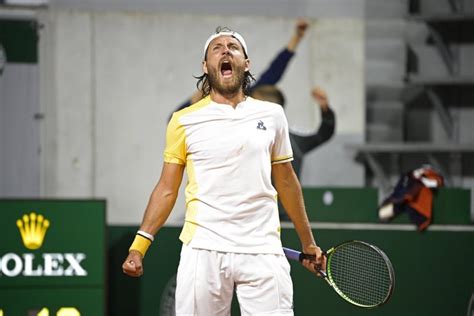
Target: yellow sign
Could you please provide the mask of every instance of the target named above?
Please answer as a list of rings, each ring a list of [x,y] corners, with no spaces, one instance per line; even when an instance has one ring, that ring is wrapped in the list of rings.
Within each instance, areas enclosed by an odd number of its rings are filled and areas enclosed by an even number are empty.
[[[45,219],[42,215],[38,215],[33,212],[29,214],[22,215],[22,218],[18,219],[16,223],[18,227],[24,246],[29,249],[34,250],[39,248],[42,246],[46,232],[50,224],[49,220]]]

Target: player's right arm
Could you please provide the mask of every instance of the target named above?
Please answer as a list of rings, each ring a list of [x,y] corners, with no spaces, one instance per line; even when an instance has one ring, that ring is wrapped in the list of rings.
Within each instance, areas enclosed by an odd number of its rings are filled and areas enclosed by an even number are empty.
[[[182,179],[185,166],[181,164],[169,163],[165,162],[163,165],[161,176],[159,181],[152,192],[146,208],[140,230],[154,236],[165,222],[172,210],[176,201]],[[143,275],[143,260],[144,252],[134,248],[135,241],[130,249],[129,253],[122,266],[124,273],[130,276],[137,277]],[[136,238],[142,238],[140,235]]]

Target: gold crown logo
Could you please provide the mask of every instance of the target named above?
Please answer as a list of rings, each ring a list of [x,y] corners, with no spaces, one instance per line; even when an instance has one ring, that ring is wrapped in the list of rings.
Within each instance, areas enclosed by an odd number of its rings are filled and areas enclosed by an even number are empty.
[[[24,246],[29,249],[34,250],[39,248],[42,246],[46,232],[49,226],[50,226],[50,222],[41,215],[36,215],[33,211],[32,213],[23,215],[22,218],[18,219],[16,223],[19,229]]]

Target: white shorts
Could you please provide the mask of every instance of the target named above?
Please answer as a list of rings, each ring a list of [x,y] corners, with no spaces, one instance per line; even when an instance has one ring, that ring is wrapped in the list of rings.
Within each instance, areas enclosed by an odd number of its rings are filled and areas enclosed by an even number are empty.
[[[272,254],[251,254],[229,253],[200,249],[196,249],[183,245],[177,276],[176,301],[176,315],[194,315],[199,316],[230,315],[231,303],[235,286],[238,300],[240,305],[241,315],[293,315],[293,288],[290,273],[290,266],[285,256]]]

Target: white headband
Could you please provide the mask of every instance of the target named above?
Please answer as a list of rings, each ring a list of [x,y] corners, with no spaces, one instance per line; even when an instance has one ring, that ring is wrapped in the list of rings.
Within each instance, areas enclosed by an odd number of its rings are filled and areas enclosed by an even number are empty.
[[[231,36],[237,39],[240,43],[243,48],[245,55],[248,56],[247,46],[243,37],[238,33],[233,31],[229,31],[225,30],[226,31],[221,31],[217,33],[212,34],[207,40],[204,47],[204,56],[206,56],[206,53],[209,45],[212,40],[220,36]]]

